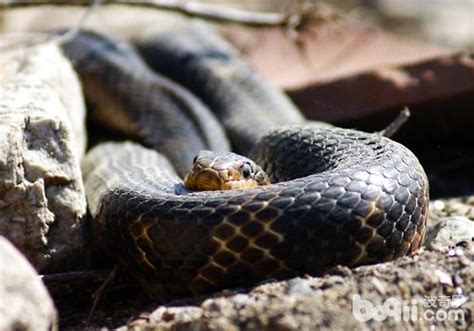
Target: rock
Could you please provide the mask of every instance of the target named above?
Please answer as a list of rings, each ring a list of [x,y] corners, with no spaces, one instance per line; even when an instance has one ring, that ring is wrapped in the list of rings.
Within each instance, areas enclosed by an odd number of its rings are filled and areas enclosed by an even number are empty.
[[[62,55],[58,47],[52,43],[39,43],[24,47],[26,39],[17,38],[0,41],[2,52],[0,61],[6,69],[0,73],[0,165],[0,233],[6,237],[26,255],[35,268],[43,273],[83,267],[79,264],[84,258],[84,245],[82,230],[86,209],[85,195],[81,175],[79,160],[85,149],[84,127],[85,109],[78,80],[70,64]]]
[[[34,269],[21,253],[4,237],[0,236],[0,263],[2,267],[0,269],[0,330],[46,330],[57,329],[57,313],[52,300],[43,284]]]
[[[447,217],[440,220],[434,225],[428,228],[428,229],[424,244],[429,249],[444,252],[461,243],[465,242],[473,244],[474,242],[474,222],[466,217],[458,216],[451,217]]]

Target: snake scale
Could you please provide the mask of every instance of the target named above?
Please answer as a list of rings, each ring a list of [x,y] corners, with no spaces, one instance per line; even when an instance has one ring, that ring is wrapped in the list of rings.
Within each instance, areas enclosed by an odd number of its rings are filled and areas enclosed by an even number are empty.
[[[139,139],[159,152],[132,142],[107,142],[94,147],[82,162],[88,203],[92,218],[94,238],[136,278],[151,296],[160,300],[209,292],[219,289],[252,284],[268,278],[284,278],[304,273],[322,274],[339,264],[353,266],[389,260],[415,251],[425,235],[428,203],[428,180],[416,157],[405,147],[381,135],[307,123],[287,99],[264,82],[215,34],[207,28],[195,24],[137,43],[149,64],[158,69],[153,61],[161,62],[162,71],[194,92],[203,102],[184,88],[152,71],[131,46],[103,36],[84,32],[64,46],[65,52],[72,60],[82,79],[86,97],[99,118],[106,119],[111,124],[110,111],[119,112],[117,129]],[[223,123],[234,147],[241,152],[248,152],[268,174],[272,184],[246,190],[192,192],[184,188],[182,178],[186,166],[190,169],[192,157],[201,149],[229,150],[225,135],[214,116]]]

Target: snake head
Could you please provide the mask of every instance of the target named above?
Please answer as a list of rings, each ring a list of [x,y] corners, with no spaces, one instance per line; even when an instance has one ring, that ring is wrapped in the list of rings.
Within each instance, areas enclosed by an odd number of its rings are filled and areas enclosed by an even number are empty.
[[[245,189],[254,188],[261,185],[266,185],[270,183],[268,176],[254,161],[243,156],[230,152],[220,152],[204,150],[199,152],[193,161],[192,169],[185,175],[184,184],[189,190],[222,190]]]

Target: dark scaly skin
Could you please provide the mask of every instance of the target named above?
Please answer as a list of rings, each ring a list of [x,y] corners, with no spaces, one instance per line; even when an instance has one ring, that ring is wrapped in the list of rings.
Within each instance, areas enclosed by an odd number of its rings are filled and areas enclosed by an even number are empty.
[[[428,202],[428,182],[422,168],[413,154],[403,146],[379,135],[344,129],[297,128],[277,130],[264,138],[255,152],[257,161],[265,167],[271,178],[284,181],[250,190],[187,192],[182,188],[182,182],[160,155],[137,145],[101,145],[92,150],[84,162],[84,173],[89,206],[95,221],[96,231],[120,263],[138,279],[149,294],[162,301],[176,296],[187,296],[235,286],[249,285],[267,278],[280,278],[305,273],[320,274],[339,264],[352,266],[389,260],[412,252],[418,248],[425,234]]]
[[[258,121],[248,116],[245,121],[229,122],[236,129],[244,125],[243,132],[247,132],[247,122],[261,125],[254,137],[264,135],[251,154],[268,173],[274,184],[243,191],[188,192],[165,158],[157,153],[135,144],[102,144],[93,149],[84,160],[84,174],[88,203],[92,215],[95,238],[104,243],[108,251],[140,282],[150,295],[160,300],[208,292],[218,289],[251,284],[267,278],[282,278],[304,273],[321,274],[339,264],[352,266],[389,260],[406,254],[418,248],[425,234],[428,202],[428,180],[416,157],[405,147],[379,135],[338,128],[319,128],[309,125],[278,129],[265,134],[274,121],[264,121],[265,114]],[[253,109],[257,113],[273,103],[260,94],[260,108]],[[211,75],[209,84],[215,86],[216,75]],[[243,96],[240,102],[246,103],[247,98]],[[216,114],[225,118],[226,112]],[[237,108],[228,107],[227,112]]]
[[[168,156],[172,161],[180,175],[184,176],[192,162],[193,156],[203,149],[207,149],[229,151],[230,147],[224,132],[208,108],[197,98],[184,88],[165,77],[153,72],[130,45],[107,36],[91,32],[81,32],[78,36],[63,45],[64,52],[71,61],[79,74],[83,85],[85,97],[91,108],[90,116],[108,126],[134,137],[140,138],[143,142]]]
[[[180,24],[174,24],[172,28],[149,33],[137,40],[135,44],[148,64],[157,71],[170,77],[188,88],[201,98],[211,109],[223,124],[237,152],[241,154],[247,155],[254,144],[268,129],[282,125],[298,123],[303,123],[305,119],[288,98],[264,80],[246,63],[241,59],[228,43],[223,40],[216,32],[203,24],[195,22]]]

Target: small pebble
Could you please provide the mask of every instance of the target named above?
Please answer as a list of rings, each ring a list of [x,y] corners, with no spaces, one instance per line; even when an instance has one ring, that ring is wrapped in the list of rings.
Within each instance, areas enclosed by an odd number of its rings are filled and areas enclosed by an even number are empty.
[[[440,200],[437,200],[433,202],[433,205],[434,209],[441,210],[443,210],[445,208],[445,204],[444,202]]]
[[[238,294],[233,297],[234,305],[234,307],[237,309],[241,309],[245,307],[248,303],[249,299],[249,296],[244,294]]]
[[[314,293],[313,292],[310,285],[309,285],[307,281],[301,278],[292,278],[294,279],[290,279],[287,283],[288,287],[286,293],[290,295],[308,295],[312,293]]]
[[[456,246],[464,248],[467,248],[469,244],[467,241],[463,240],[464,241],[461,241],[457,243],[456,242]]]
[[[464,256],[460,256],[459,261],[461,265],[466,266],[470,265],[471,262],[466,256],[462,255]]]
[[[449,257],[459,256],[463,256],[464,254],[463,248],[459,247],[450,247],[446,255]]]
[[[459,295],[454,295],[452,296],[451,305],[452,308],[458,308],[468,301],[468,296],[461,294],[457,294]]]
[[[452,280],[450,275],[447,273],[443,271],[438,269],[439,270],[435,270],[435,274],[438,278],[440,283],[444,285],[454,286],[453,285]]]
[[[162,320],[166,322],[168,322],[174,320],[175,314],[168,312],[165,311],[162,316]]]

